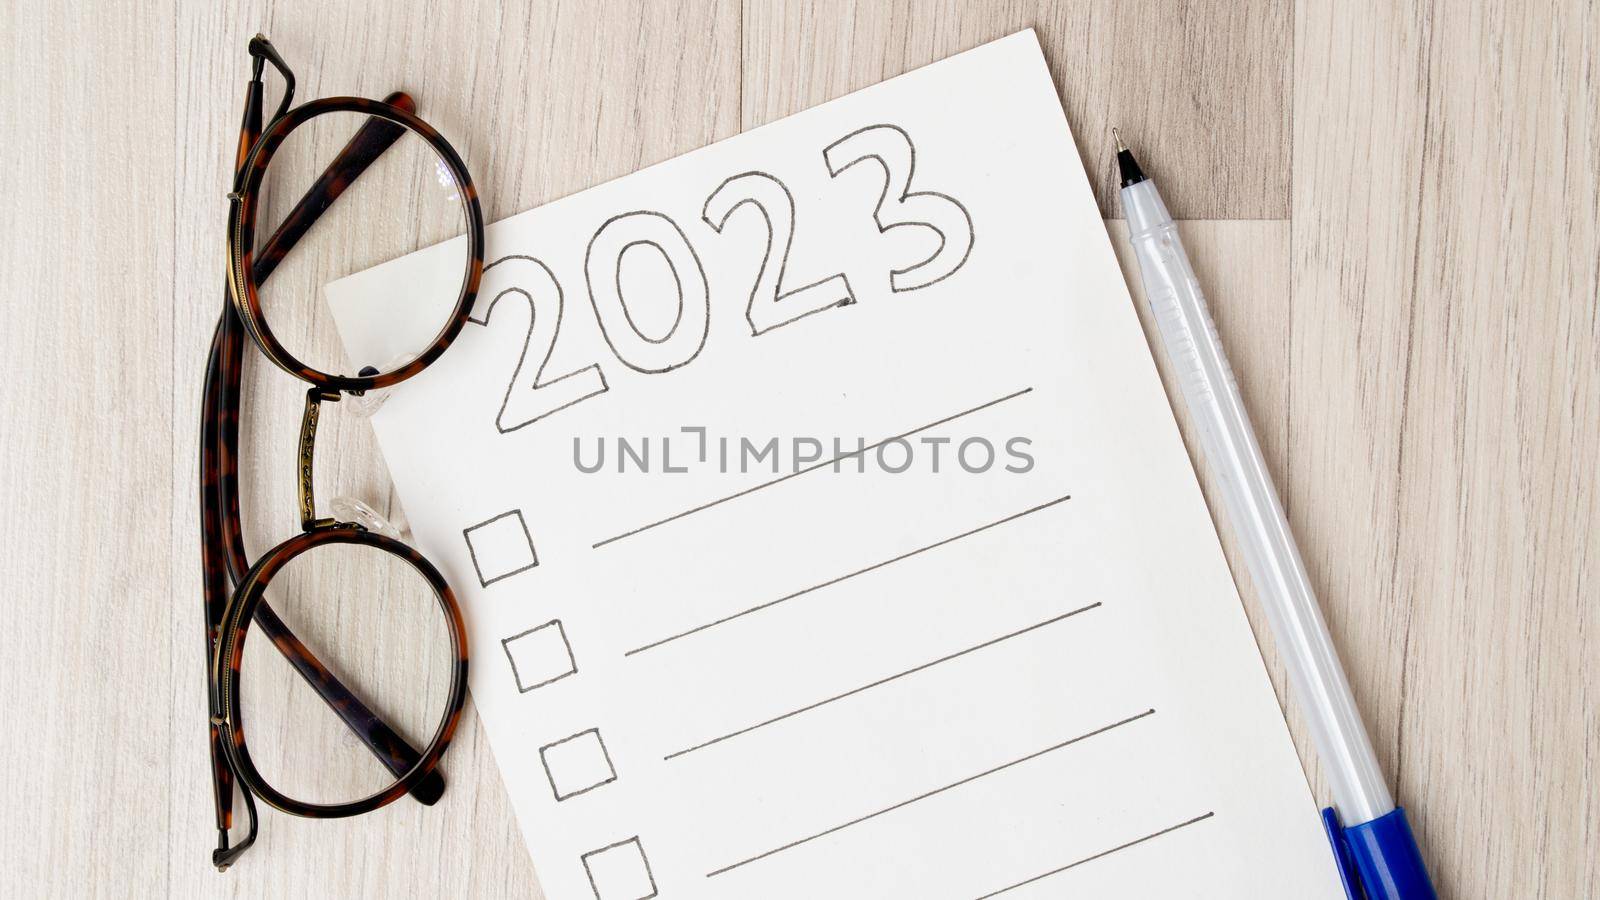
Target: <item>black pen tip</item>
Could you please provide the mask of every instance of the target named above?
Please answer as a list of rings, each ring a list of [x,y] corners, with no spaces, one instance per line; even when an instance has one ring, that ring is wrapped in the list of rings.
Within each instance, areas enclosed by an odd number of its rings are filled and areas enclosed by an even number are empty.
[[[1118,129],[1113,128],[1112,132],[1116,146],[1118,167],[1121,187],[1127,187],[1145,181],[1146,177],[1133,155],[1123,142]]]

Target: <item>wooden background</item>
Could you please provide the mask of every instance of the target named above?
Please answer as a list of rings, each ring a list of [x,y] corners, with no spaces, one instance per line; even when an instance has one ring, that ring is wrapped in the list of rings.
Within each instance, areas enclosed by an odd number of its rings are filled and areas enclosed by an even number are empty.
[[[301,76],[301,97],[409,90],[466,157],[495,220],[1022,28],[1037,28],[1107,218],[1118,216],[1107,147],[1112,123],[1141,148],[1183,226],[1371,731],[1445,897],[1595,897],[1600,870],[1600,537],[1600,9],[1592,2],[1142,2],[872,3],[720,2],[619,4],[491,2],[323,3],[3,0],[0,124],[5,238],[0,244],[0,468],[6,512],[0,524],[0,671],[5,699],[0,776],[0,893],[7,895],[540,895],[491,757],[471,713],[447,763],[452,788],[433,810],[405,802],[353,822],[302,821],[267,812],[261,845],[225,876],[211,870],[194,464],[202,359],[221,300],[223,214],[251,33],[267,31]],[[291,454],[302,389],[284,375],[251,364],[247,437],[247,539],[256,553],[291,531]],[[324,434],[319,489],[393,506],[371,435],[363,421],[339,414]],[[1319,800],[1328,796],[1293,707],[1288,714]],[[1266,635],[1263,650],[1282,693],[1282,670]]]

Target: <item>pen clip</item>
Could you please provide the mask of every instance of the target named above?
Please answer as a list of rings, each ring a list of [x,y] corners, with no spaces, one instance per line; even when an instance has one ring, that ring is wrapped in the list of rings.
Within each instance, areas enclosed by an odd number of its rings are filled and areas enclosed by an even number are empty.
[[[1331,846],[1335,861],[1346,896],[1350,900],[1367,900],[1345,832],[1336,810],[1330,806],[1321,811],[1322,820]]]

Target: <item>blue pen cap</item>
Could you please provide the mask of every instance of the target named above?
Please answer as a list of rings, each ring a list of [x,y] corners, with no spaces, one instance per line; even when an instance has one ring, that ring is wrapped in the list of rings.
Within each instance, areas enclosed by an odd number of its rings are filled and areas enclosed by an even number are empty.
[[[1372,821],[1342,828],[1332,808],[1324,810],[1323,816],[1345,884],[1346,893],[1355,900],[1437,900],[1435,892],[1403,808],[1398,808]]]

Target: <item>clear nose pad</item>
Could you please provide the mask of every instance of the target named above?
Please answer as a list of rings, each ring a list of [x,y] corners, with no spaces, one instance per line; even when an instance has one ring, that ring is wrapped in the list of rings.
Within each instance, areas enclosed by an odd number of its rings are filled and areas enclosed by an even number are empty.
[[[367,391],[360,395],[347,395],[346,400],[350,411],[356,416],[368,418],[375,414],[392,393],[394,387]],[[384,371],[391,371],[413,358],[412,354],[399,354],[382,369],[370,365],[362,368],[358,374],[362,377],[370,377]]]
[[[385,517],[363,501],[351,497],[337,496],[331,502],[331,511],[336,521],[358,524],[370,532],[378,534],[397,540],[401,540],[401,531]]]

